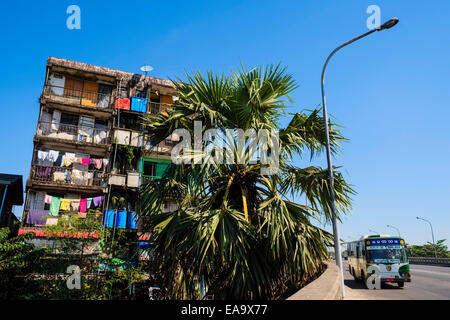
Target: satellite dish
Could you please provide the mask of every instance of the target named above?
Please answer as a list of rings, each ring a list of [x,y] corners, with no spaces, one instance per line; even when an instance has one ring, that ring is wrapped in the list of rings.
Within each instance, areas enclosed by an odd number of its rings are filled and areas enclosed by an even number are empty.
[[[148,65],[145,65],[141,67],[140,70],[146,73],[152,71],[153,69],[153,67]]]

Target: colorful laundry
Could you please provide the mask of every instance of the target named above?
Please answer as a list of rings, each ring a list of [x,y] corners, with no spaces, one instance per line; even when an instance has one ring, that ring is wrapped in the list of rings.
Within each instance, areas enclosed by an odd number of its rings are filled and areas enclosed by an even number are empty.
[[[46,167],[37,167],[36,170],[35,175],[40,178],[50,178],[54,170],[54,168]]]
[[[47,219],[45,224],[48,225],[57,225],[58,223],[58,218],[56,217],[51,217],[47,218]]]
[[[37,154],[37,158],[42,161],[45,161],[46,160],[48,156],[48,152],[47,151],[43,151],[39,150]]]
[[[95,197],[93,198],[94,206],[96,207],[100,207],[104,199],[104,196],[97,196],[99,197]]]
[[[70,199],[61,199],[60,204],[60,210],[65,211],[70,211],[70,203],[71,203]]]
[[[44,203],[49,204],[51,203],[52,196],[46,195],[45,196]]]
[[[72,165],[75,160],[75,154],[73,153],[66,153],[63,158],[63,163],[65,166],[69,166]]]
[[[87,209],[90,209],[91,207],[92,202],[92,198],[87,198]]]
[[[66,178],[66,176],[65,172],[54,172],[53,175],[53,181],[58,182],[65,182]]]
[[[45,225],[46,221],[46,218],[42,218],[47,215],[48,215],[49,211],[47,210],[34,210],[32,209],[28,211],[28,213],[26,223],[36,225]]]
[[[86,212],[78,212],[78,217],[81,218],[86,218],[87,214]]]
[[[73,212],[75,212],[79,211],[80,204],[80,200],[71,200],[70,205]]]
[[[80,212],[86,212],[87,210],[87,199],[81,199],[80,202]]]
[[[51,150],[48,153],[47,160],[53,163],[58,159],[59,155],[59,151]]]
[[[90,159],[88,158],[82,158],[82,160],[81,164],[84,165],[89,165],[90,163]]]
[[[49,215],[53,216],[57,216],[59,211],[61,200],[61,198],[56,197],[52,197],[50,206]]]
[[[103,162],[103,160],[101,159],[93,159],[94,161],[94,167],[97,169],[101,169]]]

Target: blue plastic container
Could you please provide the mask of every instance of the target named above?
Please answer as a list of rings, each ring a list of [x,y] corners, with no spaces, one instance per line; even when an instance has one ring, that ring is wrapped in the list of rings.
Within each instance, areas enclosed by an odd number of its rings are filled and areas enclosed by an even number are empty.
[[[115,226],[118,228],[126,228],[127,218],[127,211],[123,211],[119,210],[118,209],[116,217],[116,221]]]
[[[113,227],[114,225],[114,211],[116,210],[105,210],[103,218],[103,225],[107,227]]]
[[[127,217],[127,228],[132,229],[137,229],[138,225],[138,215],[134,212],[128,212]]]
[[[133,111],[141,112],[146,113],[147,109],[147,100],[146,98],[136,97],[131,97],[131,106],[130,110]]]

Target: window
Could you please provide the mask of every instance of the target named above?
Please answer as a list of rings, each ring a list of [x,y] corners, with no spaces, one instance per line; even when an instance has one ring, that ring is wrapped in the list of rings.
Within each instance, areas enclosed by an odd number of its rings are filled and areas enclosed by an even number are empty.
[[[141,131],[142,129],[142,125],[137,115],[129,114],[121,114],[119,123],[119,127],[133,130],[137,131]]]
[[[137,90],[136,88],[135,95],[136,97],[145,98],[147,98],[147,90]]]
[[[78,125],[78,123],[79,117],[75,115],[64,113],[62,113],[61,116],[60,123],[64,125],[74,125],[74,126]]]
[[[154,162],[145,161],[144,163],[143,174],[145,176],[156,176],[156,168],[157,164]]]
[[[124,87],[122,87],[118,90],[117,94],[118,98],[128,98],[128,88]]]

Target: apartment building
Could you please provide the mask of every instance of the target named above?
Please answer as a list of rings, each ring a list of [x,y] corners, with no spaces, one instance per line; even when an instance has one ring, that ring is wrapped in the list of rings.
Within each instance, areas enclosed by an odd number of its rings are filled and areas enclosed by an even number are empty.
[[[26,183],[26,196],[23,216],[19,234],[34,231],[38,237],[43,237],[43,228],[47,225],[54,225],[63,216],[70,213],[76,213],[81,218],[86,217],[87,212],[98,215],[105,227],[121,228],[137,232],[140,223],[138,203],[139,187],[145,179],[160,178],[170,162],[170,151],[177,142],[176,138],[170,137],[156,146],[152,146],[143,125],[143,115],[151,113],[166,112],[177,97],[171,81],[53,57],[49,57],[46,66],[45,80],[40,100],[39,118],[34,139],[29,177]],[[164,210],[172,210],[177,207],[173,199],[164,204]],[[142,234],[140,240],[148,240],[148,235]],[[100,237],[89,233],[89,237]]]

